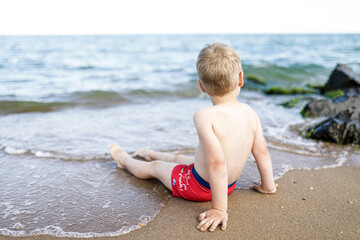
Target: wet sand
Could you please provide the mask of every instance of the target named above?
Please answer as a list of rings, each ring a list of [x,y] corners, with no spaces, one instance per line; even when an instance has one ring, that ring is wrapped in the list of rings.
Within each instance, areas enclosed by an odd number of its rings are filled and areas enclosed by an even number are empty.
[[[276,181],[280,186],[276,195],[264,195],[251,190],[235,190],[229,197],[229,216],[228,229],[224,232],[218,229],[214,232],[201,232],[196,229],[198,214],[210,208],[210,202],[204,203],[196,203],[172,197],[157,217],[145,226],[122,236],[111,238],[107,237],[98,239],[360,239],[360,168],[348,167],[338,167],[318,170],[292,170]],[[37,236],[35,237],[26,237],[20,239],[42,240],[47,239],[65,239],[46,236]],[[2,239],[15,239],[10,237],[0,237]]]

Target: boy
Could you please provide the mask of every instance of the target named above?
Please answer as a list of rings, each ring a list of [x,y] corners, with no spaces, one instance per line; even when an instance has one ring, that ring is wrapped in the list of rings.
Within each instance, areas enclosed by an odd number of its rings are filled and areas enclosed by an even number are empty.
[[[140,161],[132,158],[117,144],[113,144],[110,149],[111,153],[119,168],[125,168],[135,176],[142,179],[157,178],[177,197],[195,201],[212,201],[212,208],[199,215],[200,224],[196,227],[202,231],[214,231],[218,225],[222,224],[221,230],[226,229],[228,219],[227,208],[227,197],[233,190],[246,162],[249,157],[251,151],[254,155],[261,178],[261,184],[252,187],[262,193],[276,193],[276,187],[274,182],[271,161],[263,135],[261,124],[257,115],[248,105],[236,101],[243,83],[243,73],[239,56],[233,48],[220,43],[205,46],[200,52],[196,63],[199,79],[198,83],[201,90],[209,95],[214,106],[199,110],[194,115],[194,121],[199,139],[199,144],[193,157],[181,155],[175,155],[147,150],[139,150],[137,155],[151,162]]]

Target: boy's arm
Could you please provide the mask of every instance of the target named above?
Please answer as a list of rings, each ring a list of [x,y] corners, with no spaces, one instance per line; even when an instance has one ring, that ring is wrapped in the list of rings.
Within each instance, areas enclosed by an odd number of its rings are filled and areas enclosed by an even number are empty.
[[[257,120],[256,132],[252,149],[252,152],[255,158],[257,165],[261,178],[261,185],[253,185],[253,189],[258,191],[262,193],[276,193],[276,186],[274,182],[273,175],[272,165],[271,160],[266,144],[263,134],[262,127],[258,116],[256,116]]]
[[[199,110],[194,116],[194,121],[198,134],[200,143],[206,156],[207,162],[209,181],[212,193],[212,209],[200,214],[199,221],[201,221],[197,227],[199,230],[204,231],[209,228],[209,231],[214,231],[219,224],[222,223],[222,230],[226,230],[227,220],[228,220],[227,211],[228,182],[227,169],[225,157],[220,143],[213,130],[213,126],[210,120],[211,118],[210,113]]]

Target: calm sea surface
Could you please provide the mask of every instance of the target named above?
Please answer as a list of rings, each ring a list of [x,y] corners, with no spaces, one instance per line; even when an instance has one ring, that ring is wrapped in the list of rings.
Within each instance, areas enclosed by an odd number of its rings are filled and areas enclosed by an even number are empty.
[[[305,139],[298,132],[320,119],[303,119],[299,112],[306,101],[291,109],[284,108],[279,104],[295,96],[267,96],[262,93],[262,89],[273,86],[300,86],[324,84],[337,63],[347,64],[360,74],[360,35],[136,35],[132,36],[46,36],[12,37],[0,36],[0,235],[23,236],[45,234],[57,236],[89,237],[119,235],[140,227],[156,215],[171,195],[159,182],[138,180],[125,171],[117,169],[109,154],[108,148],[113,142],[117,142],[130,153],[142,148],[174,153],[193,154],[197,143],[197,135],[191,118],[197,109],[212,105],[208,97],[200,92],[197,86],[196,59],[198,53],[205,44],[220,41],[234,47],[241,57],[245,76],[255,75],[268,82],[266,87],[246,81],[238,100],[250,105],[260,116],[269,148],[278,151],[292,152],[304,156],[299,162],[293,159],[280,160],[273,156],[274,175],[279,176],[292,168],[320,168],[345,164],[359,165],[359,154],[350,146],[338,146]],[[259,177],[251,156],[242,176],[238,181],[238,188],[249,188]],[[316,95],[305,95],[303,99],[320,98]]]

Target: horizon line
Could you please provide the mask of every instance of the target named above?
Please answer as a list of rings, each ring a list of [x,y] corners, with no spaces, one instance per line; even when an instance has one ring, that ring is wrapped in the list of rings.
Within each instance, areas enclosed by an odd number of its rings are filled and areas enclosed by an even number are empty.
[[[249,33],[53,33],[47,34],[43,33],[27,34],[4,34],[0,33],[0,36],[56,36],[109,36],[142,35],[356,35],[360,34],[360,32],[326,32],[322,33],[310,32],[288,32],[290,33],[280,32],[267,33],[265,32],[253,33],[247,32]]]

